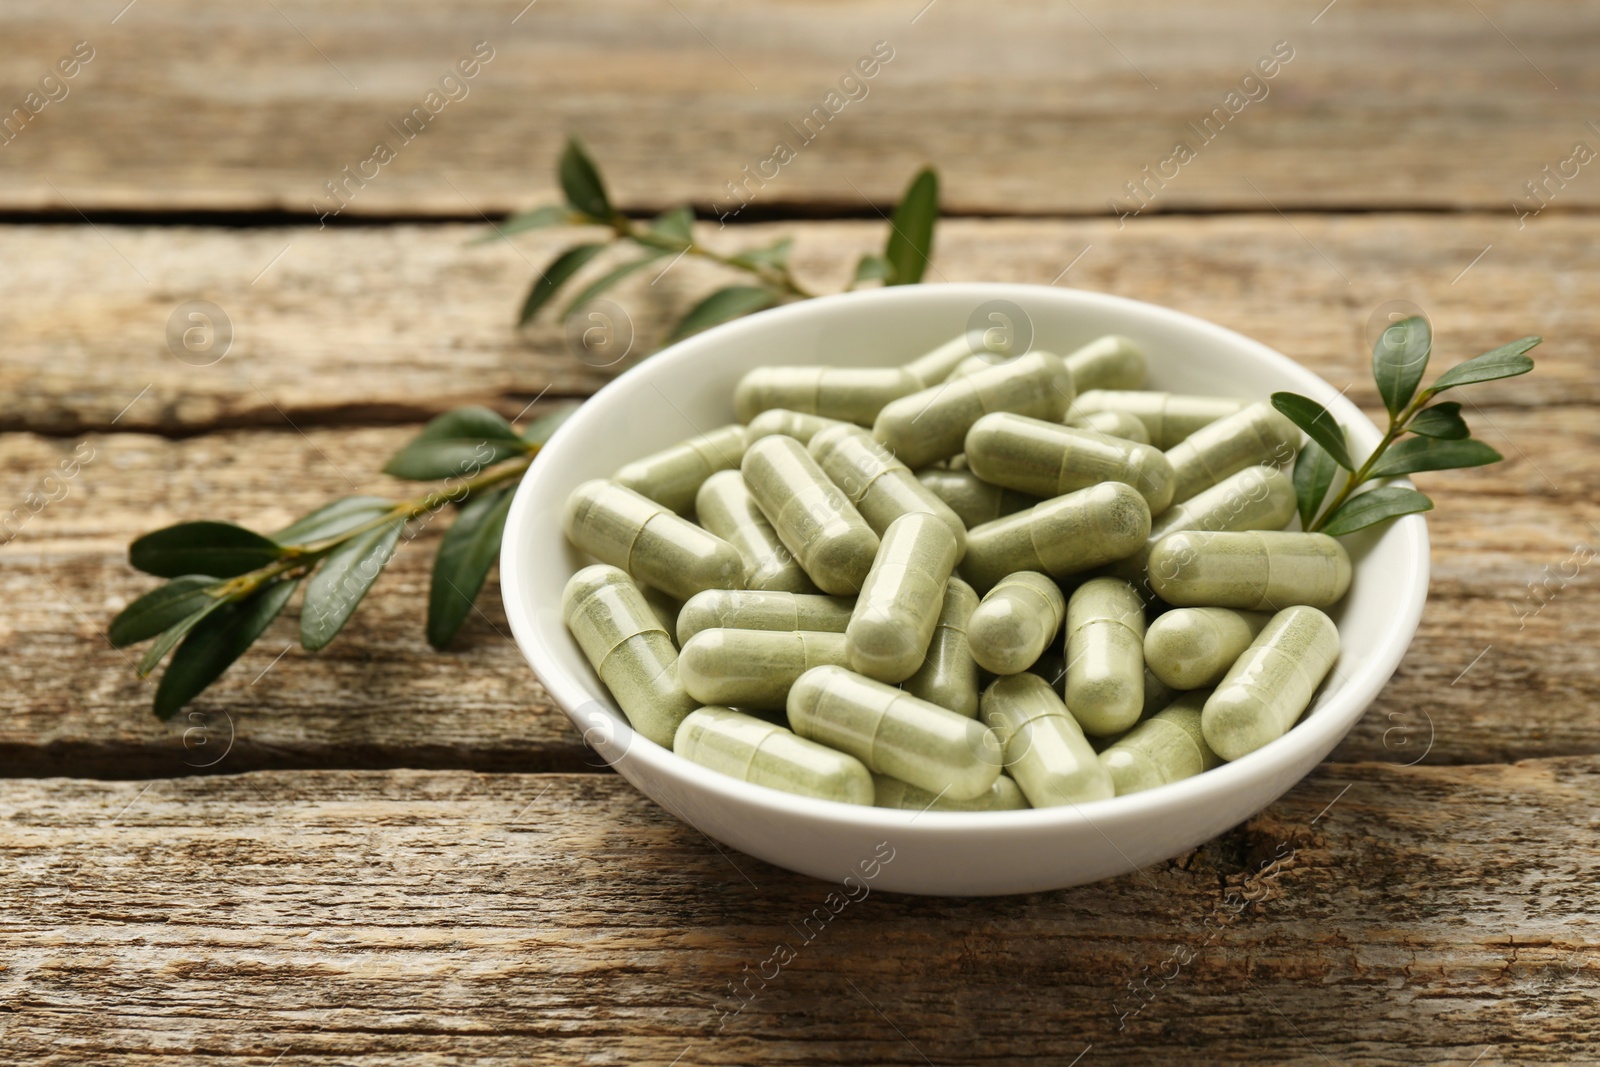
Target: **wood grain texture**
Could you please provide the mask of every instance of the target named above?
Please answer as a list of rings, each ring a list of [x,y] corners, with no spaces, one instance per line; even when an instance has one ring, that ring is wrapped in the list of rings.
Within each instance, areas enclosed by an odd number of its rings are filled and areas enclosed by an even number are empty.
[[[494,578],[450,653],[429,650],[422,633],[429,570],[447,515],[434,518],[403,546],[339,639],[318,655],[298,648],[294,606],[220,682],[168,725],[150,717],[152,686],[133,675],[138,653],[112,650],[101,635],[116,611],[155,583],[126,564],[126,544],[141,532],[184,519],[216,516],[268,532],[331,498],[360,491],[401,498],[415,487],[374,473],[415,427],[233,431],[175,440],[140,434],[91,435],[78,440],[0,434],[0,491],[18,500],[69,455],[93,456],[0,552],[0,645],[0,766],[17,775],[167,776],[278,767],[456,767],[480,770],[576,770],[598,763],[534,679],[510,639]],[[1492,419],[1512,445],[1479,428],[1510,457],[1490,468],[1421,477],[1434,496],[1432,591],[1418,636],[1395,678],[1335,755],[1340,760],[1467,763],[1599,752],[1591,709],[1600,701],[1600,599],[1591,564],[1571,563],[1575,545],[1600,542],[1600,455],[1591,408],[1495,409]]]
[[[217,1063],[627,1063],[1071,1063],[1144,1063],[1200,1057],[1209,1063],[1572,1063],[1600,1056],[1592,994],[1600,960],[1595,923],[1600,762],[1588,757],[1468,769],[1328,764],[1259,816],[1194,852],[1126,877],[1072,890],[998,899],[922,899],[874,892],[800,931],[831,887],[718,848],[613,777],[299,771],[142,783],[0,782],[8,817],[0,826],[7,906],[0,922],[0,1043],[27,1063],[170,1063],[175,1055]],[[788,967],[733,994],[782,943],[795,951]]]
[[[782,139],[797,155],[754,193],[756,210],[860,211],[892,200],[924,161],[941,165],[950,207],[972,213],[1106,213],[1108,201],[1187,141],[1198,154],[1158,191],[1151,211],[1415,207],[1504,211],[1523,185],[1570,158],[1574,141],[1600,146],[1588,122],[1600,114],[1600,77],[1590,59],[1600,12],[1574,3],[1443,5],[1345,0],[1332,9],[1281,0],[1004,5],[891,1],[731,6],[707,0],[615,0],[599,6],[554,0],[464,0],[328,5],[292,0],[243,12],[189,0],[147,0],[120,17],[117,2],[72,5],[26,0],[6,5],[5,106],[14,106],[78,39],[91,42],[96,58],[0,152],[0,209],[324,212],[324,184],[371,157],[380,140],[397,154],[354,191],[345,216],[419,214],[474,218],[549,199],[552,163],[567,132],[583,134],[606,164],[621,203],[644,210],[683,201],[732,208],[725,184],[757,170]],[[480,40],[495,58],[408,143],[394,129]],[[1208,142],[1193,131],[1281,40],[1295,57]],[[828,93],[881,40],[894,54],[857,102],[824,105]],[[1571,163],[1549,192],[1554,211],[1600,204],[1600,182]],[[822,105],[837,111],[806,144],[793,130]]]
[[[620,368],[594,368],[571,354],[559,318],[516,334],[510,321],[536,271],[579,234],[540,234],[509,244],[469,246],[483,226],[402,226],[351,230],[78,227],[0,227],[8,254],[0,263],[0,330],[8,345],[0,366],[0,429],[66,434],[112,428],[183,434],[230,426],[344,425],[354,421],[417,421],[464,402],[494,403],[512,414],[547,388],[550,396],[589,394]],[[1536,219],[1523,231],[1499,216],[1262,216],[1056,221],[950,220],[940,226],[930,282],[977,280],[1064,284],[1147,300],[1205,317],[1273,345],[1327,378],[1368,408],[1378,405],[1368,369],[1373,315],[1397,299],[1424,308],[1436,326],[1438,359],[1452,362],[1531,331],[1546,335],[1539,373],[1477,393],[1474,402],[1509,407],[1600,403],[1600,219]],[[822,291],[837,290],[857,256],[882,244],[883,222],[828,222],[701,230],[713,246],[730,251],[794,235],[796,270]],[[639,356],[658,346],[673,315],[734,275],[687,258],[656,278],[644,271],[610,294],[632,326]],[[176,358],[168,343],[168,321],[188,300],[211,300],[231,319],[235,337],[225,357],[202,367]]]

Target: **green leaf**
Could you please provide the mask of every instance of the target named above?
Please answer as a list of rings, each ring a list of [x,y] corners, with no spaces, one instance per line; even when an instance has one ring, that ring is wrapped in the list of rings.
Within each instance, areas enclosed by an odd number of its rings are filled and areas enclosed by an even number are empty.
[[[161,678],[154,701],[155,715],[164,720],[168,719],[209,685],[249,648],[284,607],[298,584],[298,579],[280,579],[245,600],[227,603],[216,611],[208,625],[189,632]]]
[[[450,411],[430,421],[421,433],[394,455],[384,467],[384,472],[399,478],[428,481],[475,473],[486,467],[526,452],[526,444],[506,420],[495,412],[481,407],[464,407]]]
[[[1309,530],[1318,510],[1326,496],[1337,468],[1337,464],[1325,449],[1313,439],[1301,450],[1296,460],[1293,477],[1302,529]]]
[[[604,243],[591,243],[572,247],[562,253],[546,267],[543,273],[534,281],[519,313],[518,326],[526,326],[555,295],[557,291],[601,251],[608,246]]]
[[[687,243],[692,242],[694,217],[692,209],[687,206],[681,206],[663,213],[651,221],[648,226],[649,231],[657,235],[676,241]]]
[[[908,187],[891,220],[891,228],[885,246],[884,257],[890,268],[886,285],[914,284],[920,282],[927,267],[932,250],[934,227],[939,213],[937,173],[930,167],[925,167],[916,176]]]
[[[274,562],[285,554],[285,549],[276,542],[242,527],[229,523],[210,521],[197,521],[176,524],[139,537],[129,547],[129,564],[140,570],[160,577],[175,578],[186,575],[207,574],[222,578],[234,577]]]
[[[147,677],[176,645],[200,622],[231,601],[226,597],[209,597],[207,603],[200,605],[188,615],[179,620],[162,632],[146,651],[135,670],[140,679]]]
[[[554,432],[578,410],[579,405],[573,404],[549,413],[533,421],[522,433],[522,440],[532,444],[541,445],[547,442]]]
[[[663,250],[649,251],[643,258],[625,263],[613,269],[586,287],[570,301],[562,313],[564,317],[573,314],[578,308],[592,300],[606,290],[642,268],[658,261],[670,253]]]
[[[1428,392],[1435,393],[1459,386],[1520,375],[1533,370],[1534,362],[1524,354],[1542,342],[1540,337],[1528,336],[1480,355],[1448,370],[1435,381]]]
[[[1343,428],[1338,425],[1331,413],[1319,403],[1309,398],[1289,392],[1274,392],[1271,397],[1272,405],[1307,433],[1309,437],[1327,451],[1333,460],[1347,470],[1355,470],[1348,452]]]
[[[323,564],[308,580],[300,620],[301,645],[309,651],[316,651],[326,646],[343,627],[393,554],[404,520],[398,519],[349,540],[330,553]]]
[[[124,608],[111,622],[107,636],[113,646],[121,648],[156,636],[217,599],[210,591],[220,584],[217,578],[204,575],[185,575],[174,579],[141,596]]]
[[[1460,414],[1462,404],[1456,402],[1444,402],[1425,409],[1413,417],[1406,428],[1412,432],[1428,437],[1450,439],[1463,439],[1470,436],[1470,430]]]
[[[675,326],[667,340],[673,341],[713,326],[774,305],[778,300],[777,295],[765,288],[748,286],[733,286],[716,291],[697,304]]]
[[[549,205],[511,216],[494,227],[494,232],[473,239],[469,244],[476,245],[504,239],[518,233],[560,225],[577,225],[591,221],[572,211],[569,207],[561,205]]]
[[[887,278],[890,269],[888,261],[884,257],[874,254],[868,254],[861,257],[857,262],[850,288],[854,288],[865,282],[872,281],[881,281]]]
[[[390,510],[394,505],[386,499],[372,496],[352,496],[338,499],[303,516],[273,535],[274,540],[283,545],[300,546],[336,536],[378,517]]]
[[[514,492],[508,488],[477,497],[464,506],[455,524],[446,532],[439,548],[432,574],[428,606],[427,639],[432,647],[442,649],[450,643],[464,621],[498,554],[506,518]]]
[[[1426,368],[1431,348],[1431,327],[1425,317],[1412,316],[1386,327],[1374,345],[1372,360],[1373,374],[1379,391],[1391,415],[1398,415],[1411,400]]]
[[[558,164],[558,177],[566,199],[572,207],[596,220],[609,221],[614,213],[598,169],[575,136],[569,140]]]
[[[793,240],[787,237],[779,240],[771,245],[738,253],[733,258],[737,261],[753,265],[777,268],[783,268],[787,263]]]
[[[1472,467],[1498,462],[1503,458],[1496,450],[1478,440],[1448,440],[1426,437],[1414,437],[1404,439],[1390,447],[1369,472],[1371,478],[1387,477],[1426,471]]]
[[[1350,497],[1330,515],[1319,532],[1334,536],[1348,534],[1393,517],[1432,510],[1433,502],[1426,495],[1413,489],[1397,486],[1375,488]]]

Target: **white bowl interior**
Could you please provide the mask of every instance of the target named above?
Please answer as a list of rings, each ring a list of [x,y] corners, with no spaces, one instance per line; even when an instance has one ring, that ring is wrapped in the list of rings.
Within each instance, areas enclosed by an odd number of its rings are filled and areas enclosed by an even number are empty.
[[[1263,749],[1207,773],[1148,792],[1072,807],[989,813],[909,812],[832,803],[749,785],[697,766],[633,733],[563,625],[558,604],[567,578],[588,560],[564,541],[560,510],[572,487],[641,456],[732,421],[733,386],[747,370],[762,364],[882,365],[904,362],[954,337],[997,301],[1011,302],[1032,325],[1034,347],[1063,353],[1106,333],[1127,334],[1150,358],[1150,389],[1259,399],[1286,388],[1321,401],[1348,429],[1354,453],[1370,452],[1380,433],[1339,391],[1281,354],[1227,329],[1172,310],[1101,294],[1039,286],[953,284],[899,287],[823,298],[765,312],[700,334],[645,360],[599,391],[555,434],[518,490],[507,523],[501,562],[502,593],[516,640],[548,691],[600,753],[641,790],[712,837],[781,866],[834,881],[872,867],[877,888],[917,893],[984,894],[1023,892],[1081,884],[1169,858],[1244,820],[1287,790],[1338,743],[1391,675],[1415,632],[1428,582],[1427,533],[1420,515],[1345,539],[1356,565],[1351,592],[1331,615],[1339,626],[1343,651],[1332,675],[1299,726]]]

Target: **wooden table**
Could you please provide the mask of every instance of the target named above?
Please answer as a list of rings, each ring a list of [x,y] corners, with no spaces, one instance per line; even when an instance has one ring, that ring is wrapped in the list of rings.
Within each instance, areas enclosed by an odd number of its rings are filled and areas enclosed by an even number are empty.
[[[1600,529],[1600,172],[1573,159],[1575,141],[1600,149],[1599,11],[1571,4],[1165,3],[794,3],[746,8],[704,2],[459,0],[360,5],[97,1],[6,5],[3,100],[18,101],[80,40],[94,55],[0,152],[0,513],[23,508],[0,555],[0,887],[0,1058],[13,1063],[433,1063],[1442,1063],[1569,1062],[1597,1056],[1600,597],[1589,560]],[[152,585],[124,562],[132,536],[182,518],[221,517],[266,530],[340,493],[402,491],[375,471],[431,415],[466,402],[513,414],[593,392],[608,375],[570,357],[557,324],[514,333],[509,320],[533,272],[570,234],[469,247],[484,219],[550,199],[552,162],[566,130],[585,136],[630,212],[691,200],[705,213],[880,40],[894,57],[726,230],[702,223],[705,240],[725,249],[792,233],[799,274],[829,289],[882,237],[880,214],[923,160],[941,167],[947,209],[930,281],[1011,280],[1110,291],[1183,309],[1263,339],[1375,408],[1365,350],[1390,300],[1430,314],[1443,364],[1529,332],[1546,336],[1535,374],[1470,392],[1469,419],[1506,463],[1420,479],[1434,497],[1432,594],[1417,638],[1394,680],[1329,761],[1268,810],[1190,854],[1105,884],[1025,897],[952,901],[875,894],[839,915],[743,1010],[732,992],[823,899],[829,887],[720,848],[600,767],[524,666],[491,591],[449,654],[427,650],[421,614],[435,532],[406,546],[338,642],[314,657],[295,645],[293,611],[188,712],[163,725],[148,713],[151,690],[101,635],[114,611]],[[360,162],[480,40],[494,58],[335,218],[323,185]],[[722,273],[688,262],[616,291],[647,345]],[[173,357],[167,320],[189,299],[222,306],[236,333],[226,357],[203,367]],[[1280,40],[1293,55],[1212,140],[1194,131]],[[1162,186],[1147,183],[1181,138],[1199,147]],[[41,480],[72,453],[93,457],[53,489]]]

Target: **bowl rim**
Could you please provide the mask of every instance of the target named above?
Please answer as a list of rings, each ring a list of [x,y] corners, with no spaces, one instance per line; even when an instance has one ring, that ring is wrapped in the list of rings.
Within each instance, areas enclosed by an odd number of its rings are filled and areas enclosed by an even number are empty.
[[[847,302],[888,304],[1016,298],[1051,300],[1082,308],[1108,307],[1212,335],[1215,340],[1252,352],[1297,380],[1296,390],[1323,403],[1346,429],[1352,446],[1367,452],[1381,439],[1381,432],[1343,393],[1291,358],[1252,338],[1189,313],[1113,294],[1027,283],[964,282],[884,288],[828,295],[773,308],[720,325],[670,345],[632,367],[598,390],[555,432],[542,448],[555,462],[533,464],[515,492],[506,521],[500,556],[500,592],[515,641],[551,698],[586,739],[594,724],[581,722],[576,709],[600,705],[614,721],[606,761],[614,765],[637,762],[692,789],[707,791],[722,800],[787,816],[801,815],[845,830],[905,832],[914,821],[922,832],[947,830],[992,831],[1086,824],[1097,829],[1096,818],[1121,822],[1220,802],[1304,761],[1315,765],[1349,732],[1398,667],[1419,624],[1430,581],[1429,539],[1423,514],[1397,518],[1381,536],[1398,539],[1413,565],[1376,644],[1379,652],[1352,666],[1337,660],[1332,673],[1348,668],[1341,687],[1280,738],[1245,756],[1189,778],[1141,792],[1079,804],[1002,811],[956,812],[869,807],[789,793],[736,779],[687,760],[633,731],[610,695],[562,669],[537,638],[532,608],[519,593],[524,578],[516,547],[540,518],[533,502],[541,495],[542,470],[553,470],[571,440],[583,436],[588,424],[601,418],[607,401],[639,379],[668,374],[696,359],[707,344],[764,333]]]

